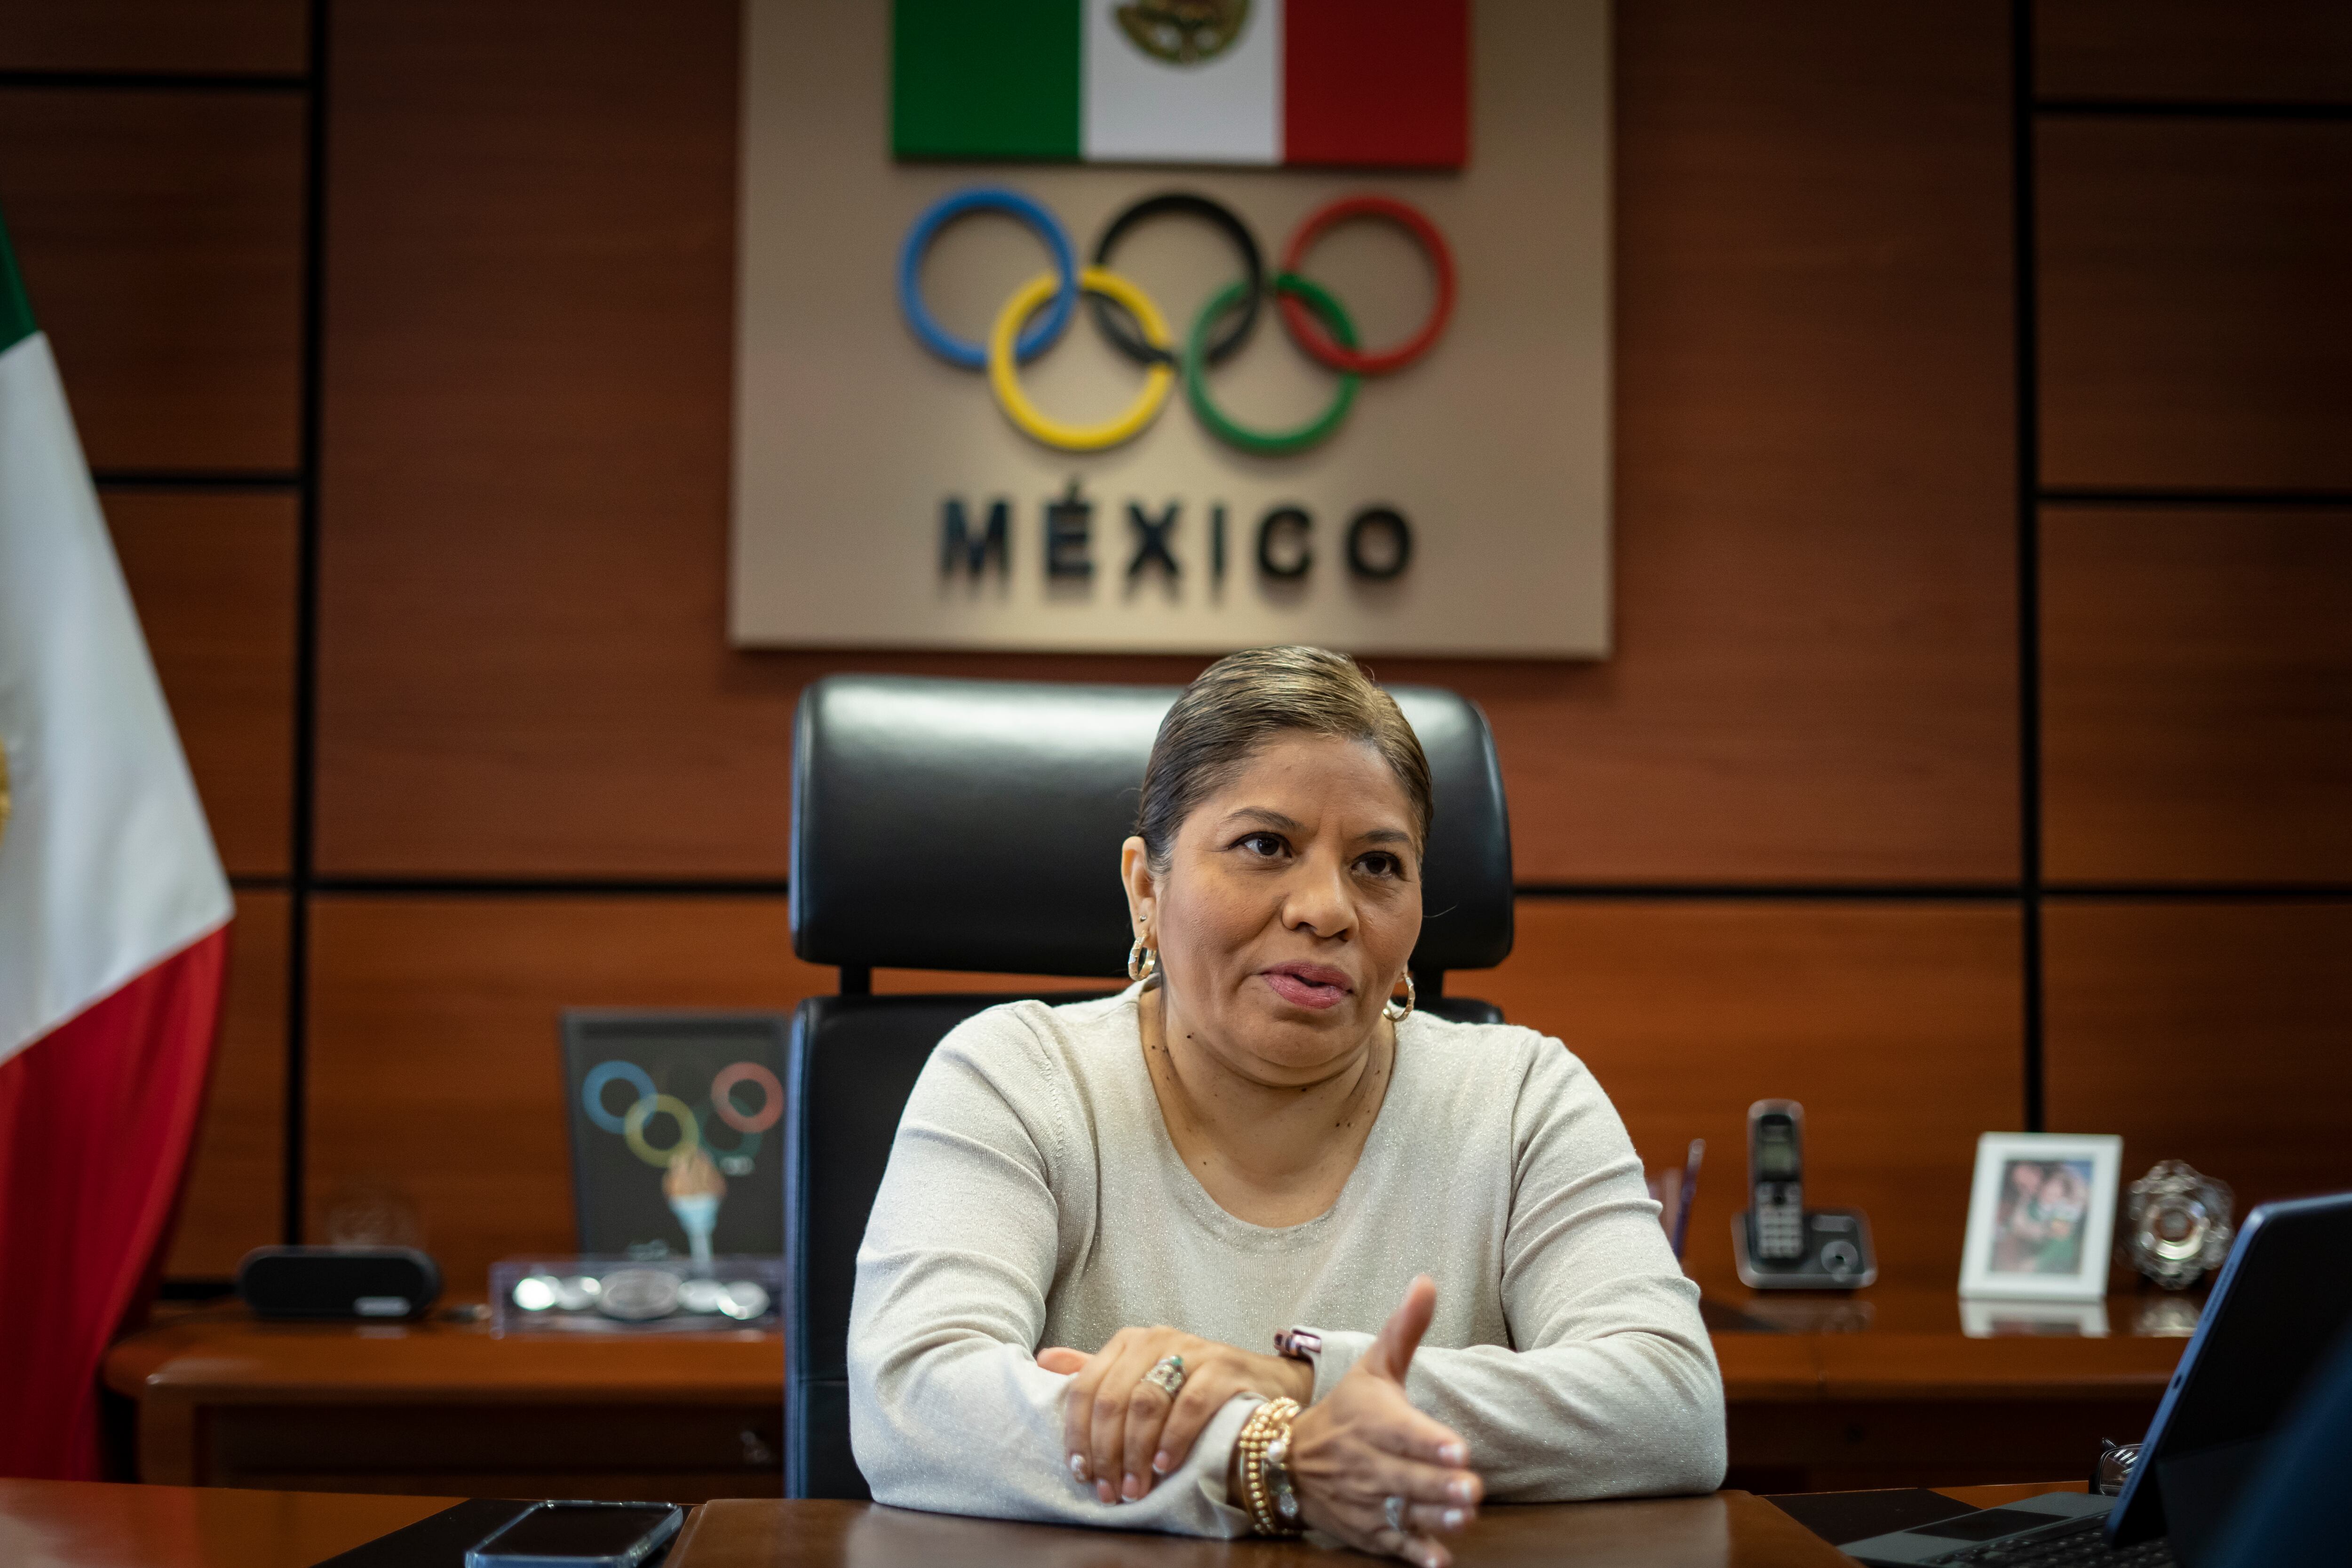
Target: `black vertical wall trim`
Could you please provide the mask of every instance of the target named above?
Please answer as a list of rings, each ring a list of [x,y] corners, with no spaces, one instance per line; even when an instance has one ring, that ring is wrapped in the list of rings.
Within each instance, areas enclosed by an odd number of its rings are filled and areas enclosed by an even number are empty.
[[[299,452],[299,511],[290,863],[281,1235],[287,1244],[299,1244],[304,1238],[309,946],[314,835],[318,690],[320,500],[329,91],[330,0],[310,0],[308,66]]]
[[[2038,266],[2035,146],[2034,13],[2032,0],[2012,0],[2012,142],[2017,479],[2017,582],[2022,1030],[2022,1108],[2025,1131],[2044,1131],[2044,986],[2043,983],[2039,532],[2040,467],[2038,391]]]

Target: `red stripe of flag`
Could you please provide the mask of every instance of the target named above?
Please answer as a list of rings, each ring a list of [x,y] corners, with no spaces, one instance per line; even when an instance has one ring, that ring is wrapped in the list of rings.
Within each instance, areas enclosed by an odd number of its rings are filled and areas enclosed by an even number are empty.
[[[0,1476],[96,1480],[101,1474],[97,1399],[100,1362],[112,1337],[150,1294],[175,1208],[205,1095],[225,977],[229,932],[224,926],[164,959],[0,1065],[0,1268],[9,1283],[0,1300]]]
[[[1453,168],[1465,164],[1469,152],[1469,0],[1285,0],[1284,79],[1285,163]]]

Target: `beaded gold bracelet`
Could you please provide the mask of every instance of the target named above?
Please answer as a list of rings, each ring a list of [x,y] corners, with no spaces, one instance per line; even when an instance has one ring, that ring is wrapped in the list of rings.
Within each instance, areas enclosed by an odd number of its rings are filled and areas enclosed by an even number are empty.
[[[1244,1508],[1254,1533],[1262,1536],[1292,1536],[1301,1533],[1297,1525],[1284,1519],[1266,1477],[1267,1452],[1277,1445],[1286,1451],[1291,1424],[1301,1409],[1297,1401],[1285,1397],[1263,1403],[1247,1419],[1236,1441]]]

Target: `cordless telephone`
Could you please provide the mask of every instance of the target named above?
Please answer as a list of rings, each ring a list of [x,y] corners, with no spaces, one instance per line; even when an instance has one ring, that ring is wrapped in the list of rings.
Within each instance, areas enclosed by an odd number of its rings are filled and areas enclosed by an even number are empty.
[[[1797,1259],[1806,1251],[1801,1164],[1802,1109],[1795,1100],[1764,1100],[1751,1105],[1748,1111],[1748,1140],[1751,1198],[1756,1228],[1755,1253],[1759,1258],[1777,1261]]]
[[[1867,1219],[1861,1210],[1807,1208],[1803,1164],[1804,1111],[1798,1102],[1780,1098],[1757,1100],[1748,1110],[1749,1207],[1734,1217],[1735,1259],[1741,1282],[1756,1289],[1854,1289],[1873,1283],[1877,1276]]]

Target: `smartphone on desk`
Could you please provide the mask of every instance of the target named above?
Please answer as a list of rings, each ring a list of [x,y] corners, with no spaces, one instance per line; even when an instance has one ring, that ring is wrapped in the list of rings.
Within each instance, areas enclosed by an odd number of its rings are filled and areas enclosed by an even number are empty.
[[[467,1552],[466,1568],[635,1568],[668,1542],[684,1522],[685,1509],[667,1503],[575,1501],[548,1501],[536,1504]]]

